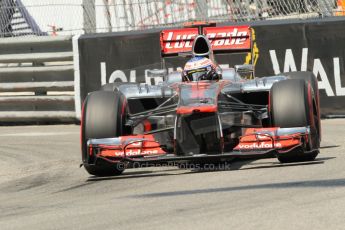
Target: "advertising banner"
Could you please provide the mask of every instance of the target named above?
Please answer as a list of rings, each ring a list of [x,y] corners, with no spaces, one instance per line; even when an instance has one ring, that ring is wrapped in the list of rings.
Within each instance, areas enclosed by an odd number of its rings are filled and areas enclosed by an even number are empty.
[[[345,73],[344,69],[345,47],[345,21],[324,22],[320,21],[319,22],[299,23],[281,25],[259,26],[255,27],[255,31],[257,35],[257,46],[259,50],[259,56],[256,68],[257,76],[274,75],[284,72],[297,71],[310,71],[317,75],[320,95],[321,111],[323,115],[345,115]]]

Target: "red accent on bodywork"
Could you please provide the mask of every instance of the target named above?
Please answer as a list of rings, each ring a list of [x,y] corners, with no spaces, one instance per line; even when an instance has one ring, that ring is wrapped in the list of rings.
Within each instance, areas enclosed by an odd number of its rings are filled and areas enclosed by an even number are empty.
[[[144,131],[147,132],[152,130],[152,126],[150,122],[148,120],[144,120],[143,123],[144,127]]]
[[[96,146],[100,149],[98,156],[105,157],[126,157],[137,156],[160,155],[167,153],[161,148],[159,143],[157,143],[153,135],[133,135],[131,136],[125,136],[119,137],[121,142],[119,145],[100,145]],[[130,144],[131,141],[137,139],[137,140]],[[143,140],[145,141],[139,141],[139,139]]]
[[[309,116],[311,124],[311,126],[315,127],[315,123],[313,115],[313,108],[311,90],[311,85],[309,81],[308,84],[308,102],[309,112]]]
[[[121,115],[122,117],[125,113],[126,105],[127,105],[126,100],[124,100],[122,106],[121,111]]]
[[[245,130],[244,135],[240,139],[240,143],[233,149],[238,150],[245,150],[266,149],[270,149],[274,148],[279,149],[290,148],[301,144],[301,138],[306,135],[298,133],[288,135],[280,136],[275,135],[276,131],[280,128],[275,127],[273,128],[258,128],[260,129],[253,128],[249,128]]]
[[[89,154],[91,157],[93,153],[93,149],[91,145],[89,148]]]
[[[203,106],[195,106],[197,107],[182,106],[178,107],[176,113],[179,114],[190,114],[194,112],[206,113],[210,113],[217,112],[217,106],[215,105],[207,105]]]
[[[225,80],[221,80],[217,82],[202,81],[194,82],[186,82],[177,84],[176,86],[184,87],[183,90],[186,90],[188,96],[183,96],[190,99],[196,99],[201,101],[206,98],[210,99],[210,96],[213,101],[210,103],[204,103],[200,102],[192,103],[194,102],[188,103],[184,102],[184,104],[179,104],[176,111],[177,114],[190,114],[194,112],[208,113],[217,112],[218,108],[217,103],[218,105],[218,96],[221,91],[226,84],[231,83]],[[182,88],[176,87],[179,94],[181,94]],[[212,95],[208,95],[212,89],[211,87],[215,87]],[[188,99],[185,100],[188,101]]]

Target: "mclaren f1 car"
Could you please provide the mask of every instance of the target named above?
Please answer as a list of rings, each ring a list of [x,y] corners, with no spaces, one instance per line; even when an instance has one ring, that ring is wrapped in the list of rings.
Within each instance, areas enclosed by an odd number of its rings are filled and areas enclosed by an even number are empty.
[[[309,72],[292,72],[271,76],[257,78],[252,64],[237,65],[232,68],[221,68],[215,64],[216,78],[208,78],[184,79],[183,72],[176,71],[168,73],[164,69],[148,71],[153,76],[164,76],[164,80],[161,84],[151,85],[136,83],[112,83],[104,85],[99,91],[89,93],[84,102],[82,111],[81,132],[82,162],[88,173],[98,176],[119,175],[124,169],[141,165],[159,165],[165,163],[198,163],[227,161],[237,157],[260,156],[276,156],[280,162],[310,161],[315,159],[319,152],[321,136],[318,85],[315,76]],[[218,53],[253,53],[252,35],[250,26],[226,26],[222,27],[206,26],[188,28],[165,30],[160,34],[162,60],[177,56],[206,57],[214,63]]]

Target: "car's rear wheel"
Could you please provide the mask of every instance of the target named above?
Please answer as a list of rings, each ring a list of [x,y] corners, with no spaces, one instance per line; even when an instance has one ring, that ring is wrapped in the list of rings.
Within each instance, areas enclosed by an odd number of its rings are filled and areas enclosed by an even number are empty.
[[[101,91],[97,91],[88,95],[84,102],[81,127],[81,137],[82,159],[84,166],[88,173],[97,176],[107,176],[118,175],[123,172],[123,167],[117,164],[113,164],[103,160],[97,161],[96,165],[92,164],[93,162],[92,155],[90,155],[87,146],[87,140],[93,138],[107,138],[120,136],[128,132],[124,125],[126,113],[126,102],[124,96],[119,92]]]
[[[273,126],[282,128],[303,127],[310,126],[310,133],[306,149],[310,153],[306,153],[302,151],[298,151],[285,155],[278,155],[278,160],[283,163],[302,161],[310,161],[315,159],[318,154],[318,151],[310,151],[319,149],[320,141],[318,123],[318,117],[316,105],[316,101],[313,90],[310,84],[303,80],[295,79],[291,79],[278,82],[273,85],[270,92],[270,107],[271,121]]]

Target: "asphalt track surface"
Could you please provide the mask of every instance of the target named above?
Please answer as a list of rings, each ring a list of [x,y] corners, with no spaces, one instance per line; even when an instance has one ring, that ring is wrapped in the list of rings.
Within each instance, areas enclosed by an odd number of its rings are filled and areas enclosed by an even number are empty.
[[[168,229],[341,229],[345,229],[345,119],[322,120],[323,136],[321,152],[316,161],[309,163],[281,164],[274,158],[233,162],[226,170],[188,170],[171,167],[147,168],[128,170],[120,177],[96,178],[89,175],[80,167],[79,126],[73,125],[44,126],[0,127],[0,229]]]

